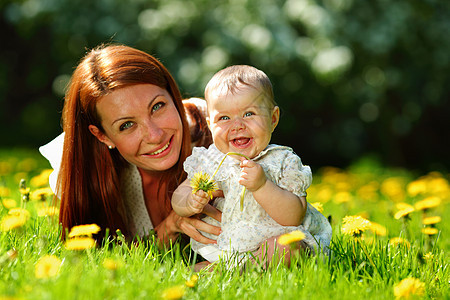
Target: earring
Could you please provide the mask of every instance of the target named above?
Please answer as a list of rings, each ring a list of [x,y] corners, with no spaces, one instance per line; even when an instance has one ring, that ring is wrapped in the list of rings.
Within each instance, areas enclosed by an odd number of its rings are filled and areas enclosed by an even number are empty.
[[[108,147],[110,150],[114,148],[113,147],[112,145],[108,145]]]

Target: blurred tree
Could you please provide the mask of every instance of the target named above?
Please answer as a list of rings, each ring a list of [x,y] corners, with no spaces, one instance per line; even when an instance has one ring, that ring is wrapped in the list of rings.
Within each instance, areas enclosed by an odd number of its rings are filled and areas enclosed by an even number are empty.
[[[204,86],[213,73],[229,64],[251,64],[266,72],[272,80],[277,100],[282,110],[282,119],[272,141],[292,146],[305,161],[313,166],[329,165],[344,166],[364,155],[375,154],[382,163],[426,170],[449,168],[449,151],[444,146],[448,128],[450,69],[450,18],[448,1],[429,0],[367,1],[339,0],[231,0],[227,1],[139,0],[128,1],[114,0],[85,1],[77,0],[35,0],[17,1],[5,0],[0,3],[0,28],[2,43],[0,50],[0,124],[3,129],[0,138],[4,146],[20,144],[34,146],[44,143],[60,132],[59,120],[64,89],[74,67],[87,49],[104,42],[117,42],[136,47],[157,56],[173,73],[185,97],[202,96]]]

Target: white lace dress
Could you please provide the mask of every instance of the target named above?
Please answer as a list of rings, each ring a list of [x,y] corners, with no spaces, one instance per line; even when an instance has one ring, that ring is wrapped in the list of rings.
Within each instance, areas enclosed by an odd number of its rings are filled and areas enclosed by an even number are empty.
[[[311,205],[307,203],[307,210],[302,224],[298,226],[283,226],[274,221],[262,207],[254,199],[251,192],[246,191],[244,201],[243,210],[240,209],[240,198],[242,187],[238,182],[241,170],[237,159],[227,156],[214,178],[219,187],[224,193],[224,198],[216,198],[213,205],[222,211],[222,224],[209,217],[202,218],[205,222],[222,227],[222,233],[218,236],[216,245],[207,245],[199,243],[191,239],[191,247],[206,259],[211,262],[218,260],[220,256],[257,250],[263,242],[269,238],[300,229],[307,237],[303,240],[314,252],[319,248],[327,252],[331,237],[331,227],[327,219]],[[298,196],[306,196],[306,189],[310,186],[312,179],[310,167],[303,165],[300,158],[288,146],[270,145],[257,156],[253,160],[261,165],[265,172],[267,178],[282,188],[287,190]],[[218,150],[215,146],[211,145],[208,149],[202,147],[194,148],[192,155],[184,162],[184,168],[190,180],[198,172],[202,171],[212,175],[225,155]],[[207,237],[215,239],[214,235],[202,232]]]

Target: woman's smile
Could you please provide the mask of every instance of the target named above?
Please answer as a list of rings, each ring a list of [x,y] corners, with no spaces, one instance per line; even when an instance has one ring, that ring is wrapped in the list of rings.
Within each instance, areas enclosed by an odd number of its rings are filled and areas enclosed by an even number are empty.
[[[158,158],[166,155],[170,151],[169,147],[171,146],[171,143],[173,139],[173,135],[168,142],[156,151],[144,154],[145,155],[156,157],[158,154]],[[162,155],[159,155],[160,154]]]

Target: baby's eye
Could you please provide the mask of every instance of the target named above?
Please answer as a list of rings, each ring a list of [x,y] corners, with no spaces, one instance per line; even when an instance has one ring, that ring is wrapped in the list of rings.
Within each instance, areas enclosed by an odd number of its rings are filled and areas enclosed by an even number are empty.
[[[128,121],[120,125],[119,130],[122,131],[130,128],[131,126],[132,128],[133,122],[129,121]]]
[[[244,117],[248,117],[254,115],[254,113],[252,112],[246,112],[244,115]]]
[[[152,108],[152,112],[154,112],[162,108],[165,104],[166,103],[160,102],[156,103]]]
[[[220,120],[227,120],[231,119],[227,116],[223,116],[218,119]]]

